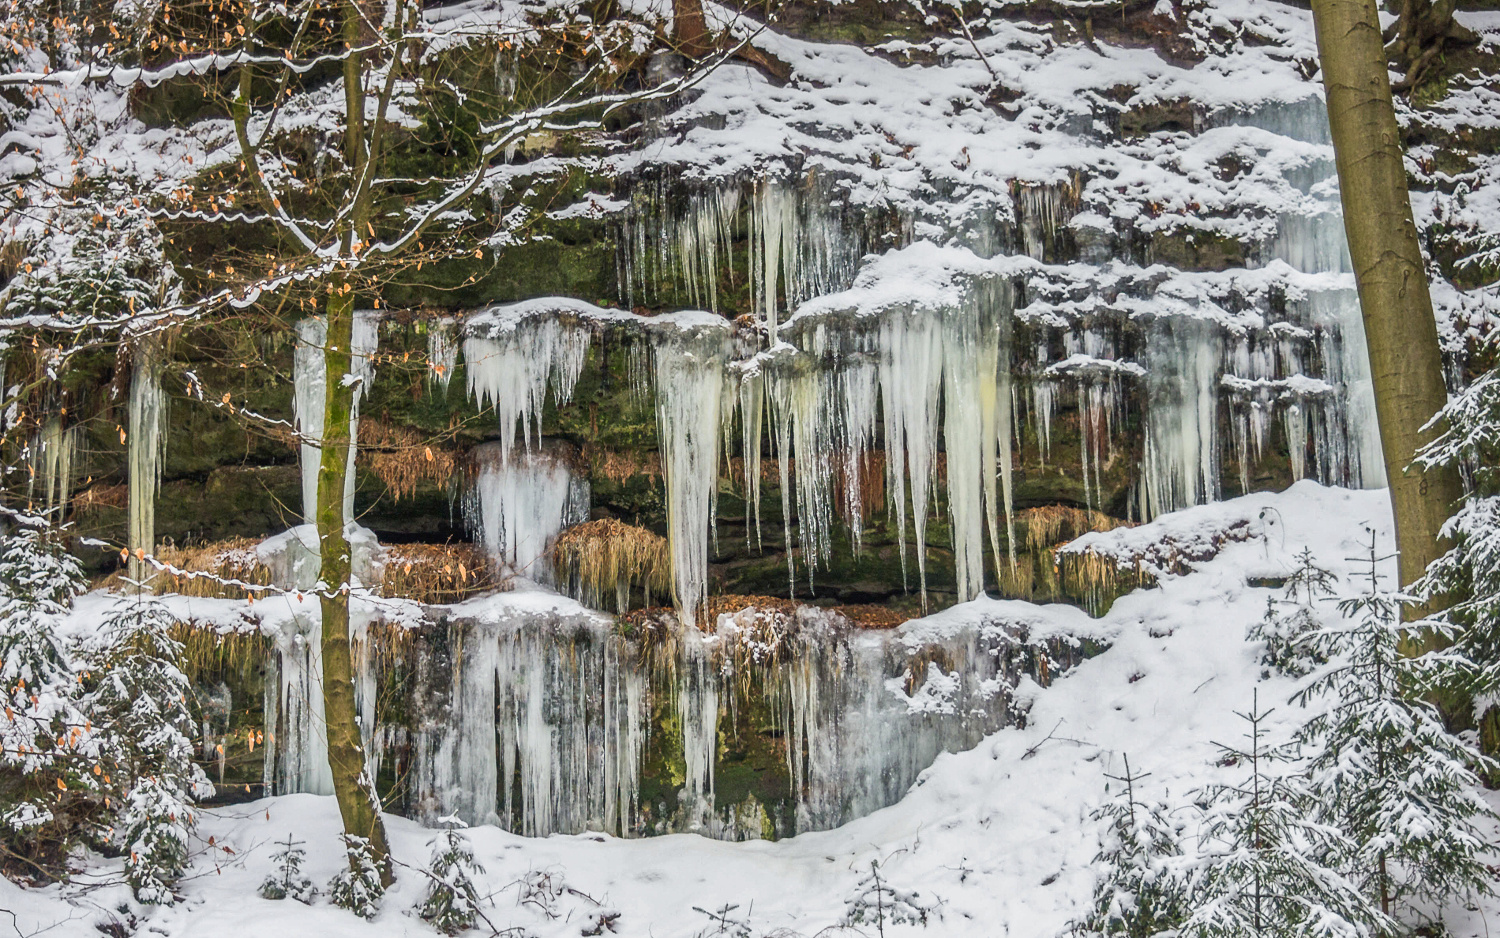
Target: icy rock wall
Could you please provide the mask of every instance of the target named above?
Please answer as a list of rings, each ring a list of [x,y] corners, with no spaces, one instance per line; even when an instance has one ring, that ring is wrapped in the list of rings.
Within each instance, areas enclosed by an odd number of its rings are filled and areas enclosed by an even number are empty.
[[[1078,406],[1086,500],[1097,505],[1101,463],[1118,449],[1114,434],[1136,407],[1141,415],[1141,461],[1129,512],[1144,518],[1220,498],[1227,461],[1235,462],[1240,491],[1250,490],[1253,471],[1281,434],[1294,480],[1311,476],[1331,485],[1380,486],[1384,478],[1363,329],[1346,246],[1330,147],[1323,156],[1288,161],[1281,169],[1291,204],[1274,217],[1274,231],[1244,269],[1204,272],[1179,271],[1159,265],[1134,271],[1119,264],[1080,275],[1073,269],[1045,266],[1023,277],[1028,303],[1021,316],[1037,336],[1035,355],[1019,357],[1030,390],[1026,396],[1042,460],[1048,459],[1054,418],[1065,402]],[[1320,97],[1212,116],[1217,127],[1256,127],[1300,144],[1328,145],[1327,115]],[[1066,222],[1067,193],[1023,186],[1017,194],[1021,246],[1034,259],[1049,254]]]
[[[608,621],[589,613],[504,611],[445,627],[446,643],[425,645],[419,656],[415,705],[419,716],[412,733],[417,816],[432,819],[455,812],[470,822],[499,824],[531,836],[586,830],[631,831],[637,829],[641,757],[648,720],[646,679],[632,648],[613,635]]]
[[[905,301],[847,306],[830,301],[796,316],[784,330],[790,339],[763,356],[756,376],[764,381],[786,517],[792,517],[790,498],[795,491],[800,546],[810,588],[816,563],[827,560],[835,509],[843,507],[859,543],[861,475],[879,430],[885,453],[886,488],[903,546],[911,525],[920,591],[926,595],[926,530],[931,499],[938,491],[939,443],[942,439],[960,601],[974,598],[984,590],[984,545],[999,558],[1000,517],[1010,518],[1012,494],[1011,287],[1007,279],[994,275],[969,279],[932,302]]]
[[[1312,475],[1324,483],[1380,488],[1386,481],[1363,325],[1343,224],[1336,169],[1330,158],[1309,164],[1303,173],[1288,176],[1307,196],[1308,211],[1280,216],[1271,255],[1303,273],[1333,275],[1287,299],[1289,323],[1272,325],[1272,339],[1281,345],[1279,397],[1296,479]],[[1272,103],[1234,119],[1302,142],[1332,145],[1325,106],[1319,97],[1309,97],[1295,103]],[[1300,328],[1312,331],[1315,346],[1299,355],[1292,347]],[[1321,362],[1322,378],[1310,378],[1303,372],[1312,357]],[[1305,465],[1303,442],[1311,438],[1314,467]],[[1265,380],[1270,373],[1262,367],[1246,377]],[[1253,427],[1237,430],[1242,437],[1256,438]]]
[[[545,611],[495,608],[473,617],[451,620],[416,652],[419,662],[409,705],[418,715],[412,734],[416,814],[429,820],[454,811],[470,823],[494,822],[528,835],[599,830],[627,836],[688,830],[732,840],[829,828],[897,801],[938,753],[966,748],[1015,719],[1012,690],[1025,674],[1043,678],[1077,659],[1075,641],[1030,642],[1024,625],[976,617],[935,628],[927,626],[892,632],[862,632],[813,610],[768,619],[752,610],[721,618],[712,633],[686,629],[664,641],[621,636],[603,617],[557,608]],[[769,723],[755,732],[774,741],[786,780],[780,792],[726,803],[718,779],[740,710],[759,703]],[[648,779],[647,757],[681,766],[663,776],[660,761]]]
[[[802,302],[846,288],[853,281],[865,253],[911,240],[911,219],[855,206],[835,174],[813,173],[803,180],[769,176],[753,179],[734,178],[685,183],[660,178],[633,182],[631,210],[621,225],[618,276],[621,296],[630,308],[639,303],[684,305],[719,312],[726,301],[721,286],[748,286],[749,306],[766,326],[774,346],[779,323]],[[747,244],[747,262],[736,271],[733,261],[736,241]]]

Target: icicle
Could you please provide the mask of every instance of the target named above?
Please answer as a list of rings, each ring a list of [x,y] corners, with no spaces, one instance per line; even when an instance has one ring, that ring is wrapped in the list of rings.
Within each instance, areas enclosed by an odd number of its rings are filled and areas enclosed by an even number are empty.
[[[499,422],[501,455],[508,457],[515,445],[517,422],[521,425],[522,439],[529,448],[534,434],[540,440],[542,414],[549,387],[554,401],[560,404],[570,400],[583,367],[590,339],[587,329],[580,324],[552,316],[519,316],[502,321],[486,336],[469,337],[463,347],[470,394],[481,406],[493,405]]]
[[[277,716],[274,727],[276,742],[281,757],[274,788],[276,794],[299,792],[326,795],[333,793],[333,783],[328,761],[326,727],[324,717],[319,617],[316,612],[299,614],[275,636],[279,683],[275,712]],[[316,599],[308,597],[307,604],[315,605]]]
[[[309,317],[297,322],[296,329],[298,342],[294,354],[294,410],[298,431],[303,441],[300,446],[303,516],[304,523],[313,524],[316,520],[317,484],[321,450],[317,443],[322,440],[324,426],[326,369],[324,362],[324,348],[326,344],[326,322],[320,317]]]
[[[35,478],[28,482],[29,490],[39,478],[42,488],[41,501],[48,515],[56,515],[54,522],[61,523],[69,502],[73,472],[73,461],[78,435],[78,427],[64,428],[61,415],[55,414],[48,418],[39,431],[35,451],[39,469]]]
[[[446,395],[457,363],[459,350],[455,320],[445,317],[432,319],[428,324],[428,357],[429,367],[428,378],[429,384],[436,384]]]
[[[776,181],[765,178],[755,187],[751,232],[752,270],[752,301],[763,322],[767,323],[770,343],[774,346],[778,341],[778,282],[784,282],[788,305],[796,301],[794,285],[797,281],[798,246],[800,242],[795,192]]]
[[[1166,512],[1218,499],[1219,495],[1219,467],[1217,451],[1217,373],[1221,356],[1218,327],[1209,321],[1181,317],[1157,320],[1152,326],[1146,349],[1148,403],[1140,494],[1141,517],[1148,520]]]
[[[304,523],[316,523],[318,482],[322,450],[318,444],[323,438],[326,408],[326,362],[327,326],[324,317],[314,316],[298,321],[296,327],[298,343],[294,355],[294,414],[297,420],[299,433],[304,439],[300,447]],[[350,371],[355,380],[350,422],[350,441],[343,499],[345,522],[354,518],[355,473],[359,404],[374,375],[373,357],[378,349],[379,312],[372,310],[355,311],[352,332]]]
[[[745,497],[749,511],[754,515],[754,545],[758,550],[762,545],[761,522],[761,446],[765,400],[764,383],[762,373],[758,369],[741,377],[737,390],[742,434],[741,447]],[[747,530],[747,543],[751,533]]]
[[[137,551],[155,552],[155,497],[160,481],[164,399],[161,384],[162,364],[158,338],[149,337],[137,341],[132,348],[133,366],[128,405],[127,457],[129,500],[128,546],[131,553],[129,569],[132,578],[143,581],[148,571],[147,565],[136,557]]]
[[[910,496],[921,598],[926,606],[926,522],[937,448],[937,412],[942,375],[943,337],[935,315],[930,311],[911,312],[897,311],[885,318],[880,328],[880,379],[888,478],[898,522],[898,535],[905,558],[907,477],[910,481]]]
[[[1056,255],[1057,232],[1066,226],[1070,219],[1069,194],[1065,184],[1022,185],[1018,187],[1016,213],[1018,217],[1022,246],[1025,254],[1036,260],[1046,260],[1049,254]]]
[[[663,469],[666,477],[669,543],[673,561],[674,597],[683,624],[696,624],[698,609],[707,596],[709,518],[718,477],[718,429],[728,343],[728,325],[719,317],[681,317],[671,321],[661,320],[652,345],[657,416]]]
[[[794,576],[791,549],[791,496],[795,489],[800,548],[811,590],[815,566],[830,559],[833,494],[834,449],[838,446],[838,414],[823,373],[813,362],[784,346],[767,360],[768,389],[782,488],[783,514],[786,524],[789,574]]]
[[[534,452],[505,456],[500,444],[485,444],[475,448],[476,476],[464,508],[469,524],[491,558],[518,574],[543,583],[552,583],[552,569],[546,553],[553,539],[566,527],[587,520],[590,496],[587,480],[574,474],[568,455],[557,447],[544,447]]]
[[[682,639],[683,659],[680,663],[677,708],[681,728],[685,773],[682,797],[682,828],[691,831],[699,831],[708,826],[715,810],[714,789],[715,764],[718,758],[718,735],[719,701],[718,676],[703,638],[688,634]]]
[[[1008,303],[1000,315],[998,298],[987,295],[982,300],[973,297],[965,306],[944,316],[943,367],[944,438],[947,461],[947,490],[953,540],[958,599],[965,602],[983,593],[984,575],[983,546],[986,530],[998,555],[998,536],[996,487],[998,442],[1001,428],[999,409],[1001,338],[1001,321],[1009,318]]]

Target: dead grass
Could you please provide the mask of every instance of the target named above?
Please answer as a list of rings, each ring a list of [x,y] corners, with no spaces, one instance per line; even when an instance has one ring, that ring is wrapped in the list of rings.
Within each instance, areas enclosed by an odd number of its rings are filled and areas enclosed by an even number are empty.
[[[642,453],[637,450],[614,450],[590,443],[584,447],[581,456],[582,463],[592,477],[607,479],[616,483],[624,483],[636,477],[643,477],[653,481],[661,479],[663,475],[659,453],[652,451]]]
[[[95,484],[73,496],[73,504],[76,509],[84,510],[107,507],[124,509],[128,507],[129,495],[128,485],[123,484],[113,485]]]
[[[1129,524],[1098,511],[1062,505],[1048,505],[1016,512],[1016,529],[1021,543],[1017,545],[1020,549],[1037,550],[1052,548],[1090,532],[1112,530]]]
[[[880,630],[896,628],[913,618],[910,614],[887,606],[872,604],[853,604],[830,607],[829,611],[841,616],[860,629]]]
[[[1142,568],[1138,561],[1133,567],[1121,567],[1115,558],[1097,553],[1092,550],[1062,552],[1057,560],[1058,582],[1064,595],[1078,602],[1093,615],[1101,615],[1116,598],[1131,590],[1148,584],[1153,579]]]
[[[244,599],[250,593],[242,587],[222,581],[236,580],[251,584],[270,584],[270,571],[259,562],[255,549],[259,541],[247,538],[232,538],[227,540],[189,547],[160,545],[152,556],[159,562],[185,572],[177,573],[161,569],[152,574],[148,582],[156,594],[176,594],[194,597]],[[107,577],[99,585],[113,589],[126,589],[125,574],[122,570]]]
[[[381,589],[382,595],[408,598],[431,604],[447,604],[461,601],[484,592],[509,588],[509,580],[501,576],[480,549],[471,543],[458,542],[443,544],[404,544],[388,546]]]
[[[599,606],[604,598],[613,596],[617,611],[624,613],[628,607],[631,589],[641,589],[648,607],[652,596],[667,596],[671,588],[671,559],[668,540],[644,528],[629,525],[614,519],[599,519],[571,527],[560,534],[550,549],[552,563],[562,581],[576,585],[586,603]]]
[[[364,463],[385,485],[396,502],[412,494],[423,481],[443,486],[455,475],[460,458],[453,452],[440,446],[432,446],[421,433],[408,427],[392,425],[379,420],[361,419],[359,427],[359,445]]]
[[[270,640],[258,632],[222,632],[215,629],[197,627],[190,623],[178,623],[173,630],[172,635],[183,647],[181,666],[185,674],[192,678],[232,671],[238,671],[261,662],[270,647]]]
[[[794,618],[800,609],[810,609],[842,618],[855,628],[875,630],[895,628],[914,617],[908,612],[879,604],[857,604],[826,606],[813,606],[785,598],[748,594],[722,594],[709,597],[700,612],[705,623],[712,629],[720,616],[726,614],[737,616],[742,627],[759,617],[769,621]],[[665,606],[631,611],[619,618],[628,632],[633,632],[651,622],[661,620],[672,611]],[[749,618],[737,615],[754,608],[756,615]]]
[[[408,544],[388,546],[380,594],[411,599],[424,603],[447,604],[509,586],[477,546],[461,542],[444,544]],[[258,561],[255,549],[259,542],[249,538],[235,538],[187,548],[164,545],[152,556],[160,562],[185,572],[157,571],[149,582],[154,593],[214,598],[245,599],[251,592],[226,580],[258,584],[272,584],[271,571]],[[122,590],[128,588],[123,570],[107,577],[98,583],[100,587]]]

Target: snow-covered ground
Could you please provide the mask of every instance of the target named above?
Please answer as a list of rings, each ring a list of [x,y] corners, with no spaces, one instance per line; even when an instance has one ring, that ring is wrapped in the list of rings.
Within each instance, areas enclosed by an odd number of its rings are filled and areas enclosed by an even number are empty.
[[[1253,530],[1249,540],[1230,542],[1192,572],[1119,599],[1103,620],[1112,646],[1045,689],[1031,685],[1028,728],[998,732],[971,751],[941,757],[900,803],[837,829],[774,842],[723,843],[687,834],[629,841],[594,833],[532,840],[489,827],[470,830],[490,902],[484,911],[497,930],[545,938],[589,934],[605,915],[616,934],[662,938],[702,935],[813,935],[843,922],[878,862],[881,881],[910,898],[897,912],[927,909],[927,925],[884,919],[884,934],[1054,936],[1089,900],[1097,832],[1089,814],[1105,795],[1106,775],[1120,772],[1126,754],[1151,794],[1182,795],[1229,770],[1211,767],[1216,741],[1239,742],[1241,712],[1257,693],[1274,731],[1286,732],[1306,715],[1286,701],[1294,684],[1284,677],[1260,680],[1259,647],[1245,640],[1246,629],[1263,614],[1271,587],[1251,585],[1287,575],[1304,546],[1339,576],[1346,592],[1373,535],[1390,554],[1392,527],[1385,491],[1351,491],[1302,482],[1281,494],[1260,494],[1180,512],[1118,536],[1139,544],[1151,533],[1179,538],[1248,518]],[[306,843],[308,875],[325,883],[341,865],[338,812],[331,797],[293,795],[204,811],[196,859],[176,906],[143,910],[130,904],[118,861],[88,856],[70,884],[31,890],[0,882],[0,907],[14,911],[19,934],[88,935],[96,922],[136,914],[144,933],[168,936],[378,936],[434,933],[408,911],[424,894],[422,873],[433,832],[399,817],[388,818],[400,880],[369,924],[319,898],[312,905],[260,899],[256,887],[272,867],[273,841],[291,836]],[[983,612],[1043,617],[1077,612],[983,599],[930,617],[932,628]],[[1447,915],[1454,935],[1487,934],[1486,912],[1455,907]],[[709,915],[731,905],[726,926]],[[881,930],[868,918],[858,933]]]

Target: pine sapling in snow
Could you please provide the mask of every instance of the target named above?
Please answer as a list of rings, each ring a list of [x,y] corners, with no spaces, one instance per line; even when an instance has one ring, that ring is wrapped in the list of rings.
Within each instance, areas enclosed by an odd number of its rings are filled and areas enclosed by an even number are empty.
[[[290,832],[286,840],[277,842],[277,848],[272,855],[274,867],[261,884],[259,892],[263,898],[274,900],[293,898],[304,903],[310,903],[318,891],[311,880],[302,873],[302,865],[305,861],[305,852],[302,848],[303,841],[294,841]]]
[[[475,926],[481,915],[479,908],[480,899],[472,878],[483,873],[483,867],[475,861],[472,845],[460,829],[464,823],[454,815],[440,819],[447,827],[431,843],[432,855],[426,872],[429,880],[427,894],[419,908],[419,916],[446,935],[456,935]]]
[[[1331,825],[1315,820],[1312,796],[1284,748],[1268,746],[1263,722],[1272,711],[1260,712],[1257,701],[1249,713],[1238,714],[1248,725],[1246,750],[1220,745],[1225,763],[1246,768],[1248,774],[1236,784],[1212,786],[1202,793],[1205,809],[1196,857],[1189,868],[1186,918],[1179,934],[1193,938],[1369,938],[1389,932],[1391,923],[1333,864],[1351,847],[1347,838]]]
[[[1445,728],[1439,711],[1419,695],[1431,670],[1444,666],[1449,656],[1432,653],[1413,658],[1402,654],[1401,608],[1411,597],[1381,590],[1376,570],[1379,559],[1372,534],[1367,591],[1340,603],[1345,622],[1316,633],[1315,644],[1334,664],[1320,673],[1298,696],[1303,702],[1326,697],[1332,707],[1308,721],[1300,737],[1316,753],[1310,767],[1310,786],[1323,821],[1337,826],[1352,840],[1346,861],[1350,876],[1386,914],[1410,920],[1415,914],[1415,904],[1489,892],[1488,873],[1480,857],[1486,845],[1478,823],[1492,818],[1492,813],[1478,792],[1479,781],[1472,767],[1491,763]]]
[[[1445,690],[1488,703],[1476,711],[1485,752],[1500,753],[1500,709],[1492,704],[1500,698],[1500,371],[1493,370],[1479,377],[1470,387],[1451,401],[1439,416],[1447,427],[1416,459],[1424,465],[1458,465],[1468,483],[1469,497],[1445,525],[1443,534],[1454,546],[1434,563],[1412,589],[1421,596],[1442,596],[1451,602],[1436,620],[1422,623],[1448,632],[1452,645],[1446,649]]]
[[[1335,579],[1332,573],[1318,565],[1309,548],[1304,548],[1297,556],[1297,569],[1285,580],[1282,598],[1269,598],[1264,618],[1249,630],[1248,640],[1265,642],[1262,664],[1283,674],[1296,677],[1305,675],[1327,660],[1307,640],[1320,626],[1315,603],[1333,596]]]
[[[82,590],[84,580],[78,563],[38,527],[24,525],[0,539],[0,699],[4,712],[0,725],[0,761],[10,770],[0,775],[0,820],[5,838],[23,854],[48,864],[61,858],[79,827],[79,818],[95,810],[96,742],[91,725],[78,705],[78,681],[58,631],[73,598]]]
[[[349,865],[334,876],[327,888],[330,900],[334,905],[348,910],[366,919],[373,919],[378,913],[380,904],[385,892],[378,866],[372,854],[368,839],[359,835],[342,834]]]
[[[846,910],[843,924],[852,926],[861,924],[875,927],[878,934],[883,935],[886,923],[927,926],[932,918],[940,918],[939,903],[923,899],[919,891],[896,888],[883,873],[879,861],[871,860],[869,873],[859,881],[853,893],[845,900]]]
[[[211,796],[214,790],[192,756],[192,717],[187,702],[191,687],[178,666],[183,647],[170,634],[176,620],[159,601],[146,595],[122,597],[109,611],[102,627],[106,644],[93,671],[96,685],[89,702],[100,725],[100,745],[112,779],[109,789],[119,799],[115,835],[126,854],[126,877],[140,902],[161,903],[173,901],[172,888],[187,866],[190,835],[196,823],[195,800]]]
[[[1170,818],[1170,808],[1163,802],[1144,802],[1138,796],[1138,783],[1150,773],[1132,773],[1127,756],[1123,776],[1107,776],[1120,784],[1116,794],[1095,811],[1092,819],[1100,824],[1100,849],[1093,862],[1099,873],[1089,914],[1074,925],[1075,934],[1148,938],[1179,926],[1183,916],[1184,902],[1182,870],[1182,824]]]

